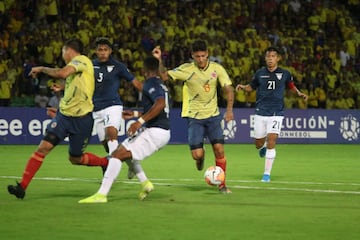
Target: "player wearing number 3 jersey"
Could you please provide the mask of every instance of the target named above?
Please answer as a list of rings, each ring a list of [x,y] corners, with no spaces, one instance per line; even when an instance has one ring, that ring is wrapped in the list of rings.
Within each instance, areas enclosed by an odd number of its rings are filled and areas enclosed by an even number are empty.
[[[293,79],[289,71],[278,67],[278,63],[281,59],[280,51],[274,47],[269,47],[265,53],[265,58],[266,66],[258,70],[255,74],[251,82],[247,85],[237,85],[236,90],[238,91],[242,89],[249,92],[255,90],[256,90],[256,105],[254,123],[254,134],[256,147],[259,151],[260,157],[265,157],[265,170],[262,179],[263,182],[270,182],[270,175],[272,167],[276,154],[275,147],[278,136],[280,134],[282,122],[284,117],[284,93],[287,87],[295,93],[307,100],[307,96],[299,91],[294,84]]]

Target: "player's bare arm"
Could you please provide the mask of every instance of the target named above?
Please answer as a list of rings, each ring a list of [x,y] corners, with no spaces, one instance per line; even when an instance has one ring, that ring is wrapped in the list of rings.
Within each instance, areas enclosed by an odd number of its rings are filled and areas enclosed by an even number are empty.
[[[292,92],[296,94],[300,97],[301,97],[306,101],[308,100],[308,96],[300,91],[295,85],[294,82],[292,82],[287,86],[290,88]]]
[[[295,87],[294,89],[293,87],[293,91],[300,97],[302,97],[306,102],[308,100],[308,96],[307,95],[303,93]]]
[[[133,86],[140,92],[142,91],[143,87],[143,83],[138,80],[135,78],[132,82]]]
[[[167,69],[165,67],[162,62],[161,55],[161,50],[160,46],[156,46],[152,51],[152,55],[159,60],[159,71],[160,77],[164,80],[168,80],[169,78],[167,73]]]
[[[50,89],[54,92],[58,92],[65,89],[65,81],[63,80],[61,80],[58,82],[51,83],[53,84],[50,87]]]
[[[156,100],[152,107],[151,107],[149,111],[142,115],[139,113],[138,113],[141,117],[135,122],[131,124],[128,130],[128,134],[129,136],[133,136],[142,125],[146,122],[154,118],[159,115],[166,105],[165,100],[166,99],[162,97],[157,99]],[[132,111],[132,117],[135,117],[134,114],[135,111]],[[125,114],[130,114],[130,112],[128,112]],[[123,114],[124,118],[126,117]]]
[[[47,107],[47,112],[46,113],[50,118],[54,118],[58,109],[54,107]]]
[[[227,105],[225,114],[224,119],[225,117],[225,121],[229,121],[234,119],[233,113],[234,95],[234,90],[232,86],[230,85],[226,86],[224,88],[226,95]]]
[[[123,110],[122,115],[122,117],[126,120],[127,120],[134,118],[139,117],[143,114],[142,113],[136,110],[132,111],[134,110]]]
[[[31,76],[34,78],[36,78],[39,73],[44,73],[52,77],[64,79],[74,72],[76,72],[76,70],[74,67],[70,66],[66,66],[63,68],[50,68],[42,66],[38,66],[40,67],[33,67],[30,73],[29,72],[29,76]]]
[[[235,89],[237,91],[243,90],[247,92],[249,92],[253,91],[253,89],[249,84],[245,85],[241,84],[238,84]]]

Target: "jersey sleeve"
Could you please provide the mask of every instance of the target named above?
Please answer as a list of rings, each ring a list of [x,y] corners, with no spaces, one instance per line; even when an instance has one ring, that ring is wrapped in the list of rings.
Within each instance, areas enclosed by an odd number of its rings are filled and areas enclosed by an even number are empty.
[[[167,72],[171,79],[174,80],[186,81],[186,80],[191,78],[192,74],[189,74],[189,71],[186,71],[186,68],[190,67],[189,63],[184,63],[186,64],[183,64],[178,67],[168,71],[169,72]]]
[[[129,82],[133,81],[135,78],[135,77],[129,70],[125,65],[119,62],[118,61],[117,65],[116,65],[119,70],[119,77],[124,79]]]
[[[231,81],[229,76],[224,67],[219,64],[216,65],[218,66],[217,68],[218,80],[221,87],[229,86],[232,85],[232,81]]]
[[[253,90],[256,90],[258,88],[259,84],[258,78],[259,72],[258,70],[254,75],[250,83],[249,84]]]
[[[160,85],[156,84],[152,84],[148,87],[150,87],[147,91],[149,96],[150,96],[153,101],[155,102],[155,100],[159,98],[163,98],[165,95],[163,90]]]
[[[73,66],[76,70],[76,72],[82,72],[87,70],[89,66],[87,66],[87,62],[88,62],[85,56],[80,55],[75,57],[68,63],[68,66]]]
[[[289,84],[294,84],[294,82],[293,77],[289,71],[287,71],[286,85],[289,86]]]

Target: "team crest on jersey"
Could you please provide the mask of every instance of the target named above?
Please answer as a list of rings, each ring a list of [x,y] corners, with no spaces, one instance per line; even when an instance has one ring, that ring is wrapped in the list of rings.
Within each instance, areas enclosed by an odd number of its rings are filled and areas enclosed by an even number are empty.
[[[281,80],[282,78],[283,73],[275,73],[276,76],[278,80]]]
[[[218,73],[214,72],[211,74],[212,78],[217,78],[217,74]]]
[[[107,66],[107,70],[108,72],[112,72],[113,68],[114,70],[114,65],[110,65],[112,66]]]
[[[55,128],[57,125],[57,123],[56,122],[52,122],[51,124],[51,128]]]
[[[81,61],[74,59],[76,60],[72,60],[71,62],[73,65],[77,66],[82,63],[81,62]]]
[[[155,90],[155,88],[153,87],[151,88],[150,88],[148,92],[149,92],[149,94],[153,93]]]

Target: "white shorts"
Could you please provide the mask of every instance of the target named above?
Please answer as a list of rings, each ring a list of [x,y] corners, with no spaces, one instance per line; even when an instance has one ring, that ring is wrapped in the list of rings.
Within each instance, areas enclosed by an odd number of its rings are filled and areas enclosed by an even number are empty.
[[[265,116],[255,115],[254,118],[254,136],[256,139],[260,139],[265,137],[270,133],[274,133],[279,135],[281,131],[282,123],[284,117],[282,116]]]
[[[123,106],[119,105],[115,105],[106,108],[99,111],[93,112],[94,123],[94,127],[98,136],[99,140],[101,141],[105,140],[105,128],[110,126],[116,128],[118,131],[120,127],[122,119]]]
[[[139,132],[136,136],[125,139],[122,144],[126,149],[132,153],[132,160],[142,160],[151,155],[158,150],[163,147],[169,142],[170,138],[170,130],[166,130],[161,128],[150,127],[152,128],[146,128]]]

